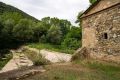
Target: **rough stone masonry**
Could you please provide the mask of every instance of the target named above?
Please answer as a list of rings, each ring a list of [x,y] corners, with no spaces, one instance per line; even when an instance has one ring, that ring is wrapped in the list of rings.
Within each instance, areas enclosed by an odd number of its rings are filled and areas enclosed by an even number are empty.
[[[84,13],[81,18],[82,19],[81,23],[82,23],[83,36],[83,40],[82,41],[83,47],[87,47],[91,52],[89,53],[94,54],[104,54],[117,56],[119,55],[120,57],[120,0],[98,0],[95,4],[91,5],[90,8],[87,9]]]

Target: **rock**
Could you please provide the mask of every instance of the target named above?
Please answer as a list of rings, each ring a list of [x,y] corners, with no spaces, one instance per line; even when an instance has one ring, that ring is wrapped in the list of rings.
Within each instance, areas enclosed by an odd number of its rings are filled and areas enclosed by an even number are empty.
[[[81,48],[79,48],[74,54],[72,57],[72,61],[81,59],[85,59],[90,58],[90,51],[85,47]]]

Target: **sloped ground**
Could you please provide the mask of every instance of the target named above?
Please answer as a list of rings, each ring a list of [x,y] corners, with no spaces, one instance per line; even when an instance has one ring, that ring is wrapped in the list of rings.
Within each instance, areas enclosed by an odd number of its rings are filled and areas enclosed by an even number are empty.
[[[20,68],[20,67],[27,66],[32,66],[33,65],[32,61],[28,59],[25,55],[21,53],[16,53],[14,50],[13,53],[13,57],[3,68],[0,72],[0,73],[9,71]]]
[[[29,59],[28,58],[25,54],[22,53],[22,49],[17,49],[19,50],[14,51],[16,50],[12,50],[13,56],[13,57],[4,67],[0,72],[0,73],[5,72],[16,69],[19,69],[20,67],[27,66],[32,66],[33,64],[33,62]],[[53,63],[62,62],[69,62],[71,59],[72,55],[63,53],[53,52],[45,50],[40,50],[40,54],[46,58],[48,60]],[[39,53],[39,50],[32,48],[28,48],[28,49],[37,53]]]
[[[92,61],[90,62],[89,60],[87,61],[80,62],[70,63],[57,64],[51,65],[45,66],[45,67],[47,71],[43,73],[37,74],[33,76],[32,76],[22,79],[19,80],[120,80],[120,65],[117,65],[109,63],[96,61]]]
[[[3,73],[0,74],[0,80],[120,80],[120,65],[112,63],[104,62],[93,60],[87,60],[83,61],[78,61],[70,63],[59,63],[58,65],[58,63],[50,65],[43,66],[45,67],[43,68],[38,66],[38,67],[33,66],[31,67],[26,67],[18,70],[14,70],[9,72]],[[22,74],[26,74],[27,73],[32,71],[30,70],[35,71],[41,71],[33,74],[29,74],[29,75],[27,74],[28,76]],[[22,75],[24,76],[21,76]]]
[[[36,67],[37,66],[27,67],[22,67],[17,70],[13,70],[8,72],[2,73],[0,73],[0,80],[120,80],[120,64],[110,63],[102,61],[92,60],[85,60],[81,61],[69,62],[71,58],[71,55],[69,56],[66,54],[59,54],[59,58],[57,54],[57,52],[51,52],[44,50],[38,51],[40,50],[35,49],[31,48],[33,49],[28,49],[34,51],[38,53],[44,54],[45,58],[50,60],[50,61],[54,63],[54,64],[49,65],[45,65],[44,68],[40,66]],[[64,61],[68,63],[55,63],[61,61],[66,60]],[[25,55],[21,55],[22,59],[24,59],[23,56]],[[67,55],[67,57],[64,57],[64,55]],[[48,55],[51,54],[53,55]]]
[[[22,78],[23,78],[34,75],[38,73],[46,72],[44,71],[46,70],[42,68],[44,67],[38,66],[40,67],[34,66],[30,66],[32,67],[23,67],[15,70],[7,71],[9,72],[0,73],[0,80],[16,80]]]
[[[72,57],[72,55],[70,54],[61,53],[52,51],[50,51],[43,49],[39,51],[38,49],[32,48],[27,47],[27,49],[33,51],[37,53],[39,53],[43,56],[48,60],[53,63],[62,62],[70,62],[70,61]]]

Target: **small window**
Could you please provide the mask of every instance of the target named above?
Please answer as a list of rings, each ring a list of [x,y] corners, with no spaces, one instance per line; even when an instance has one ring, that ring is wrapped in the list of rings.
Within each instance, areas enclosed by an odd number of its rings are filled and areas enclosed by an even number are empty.
[[[106,33],[104,33],[103,36],[104,39],[108,39],[108,34]]]

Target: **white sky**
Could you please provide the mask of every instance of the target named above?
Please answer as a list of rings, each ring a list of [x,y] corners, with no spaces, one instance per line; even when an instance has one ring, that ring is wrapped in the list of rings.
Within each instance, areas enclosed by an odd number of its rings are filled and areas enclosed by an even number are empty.
[[[34,17],[40,20],[41,18],[50,16],[51,17],[57,17],[61,19],[67,19],[73,23],[71,24],[75,24],[76,17],[80,11],[87,9],[90,4],[89,5],[89,0],[0,0],[0,1],[5,3],[8,4],[9,4],[18,8]]]

